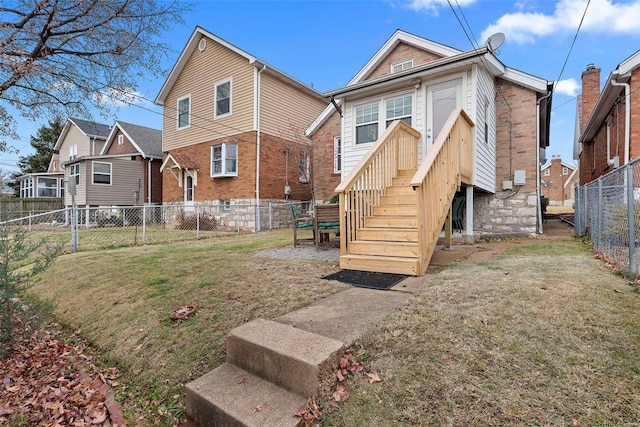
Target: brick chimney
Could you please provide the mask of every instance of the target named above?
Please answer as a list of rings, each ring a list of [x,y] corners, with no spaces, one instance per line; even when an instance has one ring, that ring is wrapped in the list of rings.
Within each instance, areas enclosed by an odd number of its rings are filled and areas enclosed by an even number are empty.
[[[588,64],[586,69],[582,74],[582,93],[580,99],[581,102],[579,110],[581,115],[580,118],[580,131],[582,133],[600,95],[600,68],[595,68],[594,64]]]

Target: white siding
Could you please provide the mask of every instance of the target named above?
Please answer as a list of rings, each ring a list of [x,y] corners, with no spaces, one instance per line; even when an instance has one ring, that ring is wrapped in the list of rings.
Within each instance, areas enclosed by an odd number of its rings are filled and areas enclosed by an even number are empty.
[[[493,193],[496,191],[496,122],[495,87],[494,81],[484,68],[475,67],[474,71],[476,86],[475,102],[473,108],[473,112],[471,116],[475,124],[474,149],[474,175],[473,182],[476,187]],[[484,140],[485,119],[484,116],[485,102],[487,103],[488,130],[488,141]]]

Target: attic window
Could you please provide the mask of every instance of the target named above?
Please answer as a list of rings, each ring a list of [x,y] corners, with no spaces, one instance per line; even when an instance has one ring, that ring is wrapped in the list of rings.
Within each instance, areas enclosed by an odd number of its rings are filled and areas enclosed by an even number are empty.
[[[403,71],[413,67],[413,59],[411,58],[407,58],[409,59],[405,59],[398,61],[392,62],[391,65],[391,73],[395,73]]]
[[[200,52],[204,51],[206,47],[206,39],[204,38],[202,38],[199,43],[198,46]]]
[[[118,145],[123,145],[124,141],[123,135],[118,135],[117,141]]]

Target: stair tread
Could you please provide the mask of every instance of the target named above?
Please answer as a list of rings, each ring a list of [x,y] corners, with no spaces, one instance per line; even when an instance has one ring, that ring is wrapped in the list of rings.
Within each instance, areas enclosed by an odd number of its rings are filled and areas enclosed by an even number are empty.
[[[294,416],[298,409],[306,403],[306,398],[285,390],[234,365],[227,363],[186,385],[187,401],[187,415],[202,427],[212,425],[282,427],[298,425],[300,419]]]

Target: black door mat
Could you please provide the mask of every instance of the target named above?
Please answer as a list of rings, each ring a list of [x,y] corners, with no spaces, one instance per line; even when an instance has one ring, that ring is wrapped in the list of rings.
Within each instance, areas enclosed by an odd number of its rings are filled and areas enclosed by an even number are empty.
[[[359,287],[373,289],[386,290],[409,276],[400,274],[383,273],[352,270],[342,270],[324,277],[323,279],[340,281],[340,282]]]

